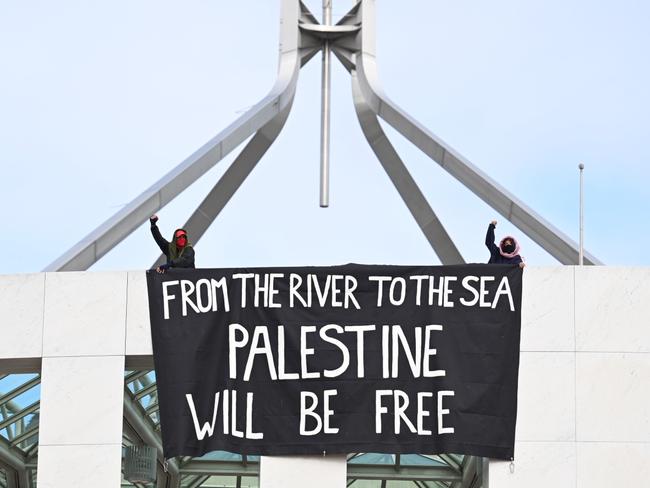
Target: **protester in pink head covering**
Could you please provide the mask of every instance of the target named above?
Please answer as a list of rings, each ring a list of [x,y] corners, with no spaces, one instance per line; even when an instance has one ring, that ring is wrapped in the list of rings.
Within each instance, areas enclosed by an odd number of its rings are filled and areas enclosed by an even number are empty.
[[[495,228],[497,224],[497,220],[493,220],[489,225],[486,236],[485,243],[489,250],[491,255],[488,264],[518,264],[522,269],[525,265],[522,257],[520,254],[520,248],[519,244],[515,238],[511,236],[505,236],[500,242],[498,247],[495,243]]]

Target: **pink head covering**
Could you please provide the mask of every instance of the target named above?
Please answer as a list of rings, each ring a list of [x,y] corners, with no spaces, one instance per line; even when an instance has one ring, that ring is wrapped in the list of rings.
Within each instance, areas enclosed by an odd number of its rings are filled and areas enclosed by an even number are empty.
[[[499,251],[501,255],[502,256],[508,258],[512,258],[520,254],[520,246],[517,240],[512,236],[506,236],[501,239],[499,246]],[[503,245],[505,240],[506,240],[509,239],[513,242],[515,246],[515,250],[511,253],[507,253],[503,251]],[[522,262],[523,260],[523,255],[522,257]]]

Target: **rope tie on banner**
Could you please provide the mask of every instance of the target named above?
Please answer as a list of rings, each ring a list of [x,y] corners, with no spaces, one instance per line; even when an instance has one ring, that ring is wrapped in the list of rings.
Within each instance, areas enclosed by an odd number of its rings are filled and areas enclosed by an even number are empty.
[[[515,473],[515,467],[514,458],[511,458],[511,461],[509,467],[511,475]]]
[[[163,464],[163,469],[165,473],[168,473],[168,464],[169,464],[167,459],[165,458],[164,457]]]

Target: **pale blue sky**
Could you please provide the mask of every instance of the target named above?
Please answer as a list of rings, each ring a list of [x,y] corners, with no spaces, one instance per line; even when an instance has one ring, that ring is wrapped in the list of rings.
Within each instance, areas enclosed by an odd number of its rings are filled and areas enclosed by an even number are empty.
[[[274,80],[277,64],[279,2],[274,0],[202,1],[0,1],[0,161],[3,201],[2,220],[10,230],[0,274],[41,270],[265,95]],[[607,265],[649,265],[650,155],[650,3],[641,0],[524,2],[511,0],[378,0],[378,63],[385,90],[395,102],[573,239],[578,240],[578,162],[586,163],[586,247]],[[197,264],[202,267],[341,264],[346,263],[439,263],[366,143],[353,111],[348,73],[336,62],[333,75],[331,208],[318,208],[320,57],[303,67],[293,111],[281,136],[197,246]],[[512,233],[521,238],[524,255],[530,265],[555,264],[553,259],[390,128],[385,129],[468,262],[484,262],[489,255],[482,242],[487,224],[493,217],[501,221],[496,234]],[[157,254],[146,223],[92,269],[134,269],[150,267]],[[235,155],[235,151],[160,213],[160,227],[167,236],[188,217]],[[334,0],[335,19],[348,10],[350,0]],[[320,19],[321,0],[309,0],[307,4]]]

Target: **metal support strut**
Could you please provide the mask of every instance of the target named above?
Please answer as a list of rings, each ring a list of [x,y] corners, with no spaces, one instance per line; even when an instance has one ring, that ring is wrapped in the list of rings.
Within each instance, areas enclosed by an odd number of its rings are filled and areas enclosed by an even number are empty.
[[[579,246],[401,109],[385,96],[379,82],[375,49],[375,0],[358,0],[351,9],[337,24],[333,25],[331,0],[323,0],[323,23],[319,24],[306,6],[299,0],[281,0],[280,55],[278,77],[270,93],[249,111],[220,133],[45,269],[49,271],[82,270],[87,269],[157,211],[176,197],[248,137],[254,136],[236,160],[189,219],[186,225],[196,243],[239,187],[277,136],[288,115],[295,92],[299,70],[318,50],[322,50],[321,162],[320,206],[329,206],[329,167],[331,55],[332,51],[353,76],[353,88],[357,113],[366,138],[434,250],[443,263],[462,263],[463,259],[444,227],[429,205],[379,125],[377,117],[382,118],[472,192],[482,199],[563,264],[577,264],[579,260]],[[598,259],[585,251],[583,260],[587,264],[601,264]]]

